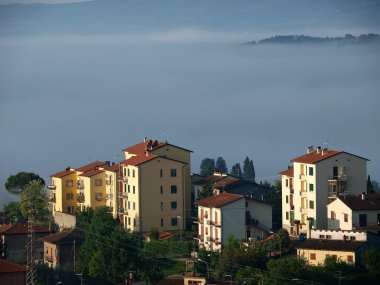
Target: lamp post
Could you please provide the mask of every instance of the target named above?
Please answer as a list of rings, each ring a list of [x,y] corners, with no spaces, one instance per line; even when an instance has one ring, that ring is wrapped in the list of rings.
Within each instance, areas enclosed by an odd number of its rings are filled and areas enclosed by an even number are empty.
[[[209,280],[210,278],[210,273],[209,266],[207,262],[203,260],[198,258],[198,262],[199,261],[206,264],[207,268],[207,270],[208,274],[207,275]]]
[[[181,220],[180,221],[180,240],[182,240],[182,217],[181,216],[177,216],[177,219]]]

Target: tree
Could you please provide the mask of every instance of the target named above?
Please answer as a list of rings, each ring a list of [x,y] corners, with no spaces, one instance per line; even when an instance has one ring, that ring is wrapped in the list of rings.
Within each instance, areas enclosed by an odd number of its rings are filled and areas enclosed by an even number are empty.
[[[216,167],[217,171],[224,173],[228,173],[228,169],[226,163],[226,161],[222,158],[224,157],[217,157],[216,163]]]
[[[204,176],[208,176],[212,174],[213,174],[215,167],[215,163],[214,159],[208,158],[206,158],[202,160],[200,167],[200,175]]]
[[[41,181],[33,180],[28,183],[23,189],[21,193],[20,209],[22,214],[26,219],[45,224],[49,223],[53,220],[51,214],[48,209],[48,197],[44,189],[44,185]]]
[[[255,171],[253,163],[253,161],[249,159],[248,155],[244,161],[243,170],[243,179],[247,181],[254,182],[255,182]]]
[[[5,184],[5,188],[10,192],[14,194],[20,194],[21,190],[32,181],[35,180],[40,182],[43,186],[45,185],[45,181],[38,175],[34,173],[24,172],[20,172],[15,175],[13,175],[9,176]]]
[[[367,194],[375,194],[374,186],[373,185],[371,181],[370,175],[368,175],[367,180]]]
[[[149,282],[147,283],[151,285],[157,284],[157,282],[164,278],[164,268],[156,264],[154,264],[144,268],[144,271],[142,275],[145,280]]]
[[[362,263],[365,268],[369,271],[380,271],[380,250],[374,249],[375,248],[371,248],[367,250],[362,254]]]
[[[236,163],[236,164],[232,166],[231,171],[231,173],[230,174],[237,177],[242,178],[243,174],[241,168],[240,163]]]
[[[26,222],[26,219],[23,215],[20,208],[20,203],[18,202],[14,202],[15,201],[11,202],[7,203],[9,204],[4,205],[4,211],[7,215],[7,217],[12,223],[16,223],[18,222],[22,223]]]
[[[157,228],[153,227],[152,227],[150,231],[150,238],[153,240],[157,240],[155,241],[159,240],[159,232]]]
[[[209,197],[213,195],[212,185],[210,183],[206,183],[205,185],[204,183],[202,190],[199,194],[198,199],[199,200]]]

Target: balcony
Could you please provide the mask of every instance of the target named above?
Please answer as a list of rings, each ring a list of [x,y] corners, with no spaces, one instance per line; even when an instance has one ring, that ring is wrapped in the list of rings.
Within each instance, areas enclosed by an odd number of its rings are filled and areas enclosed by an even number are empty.
[[[303,181],[307,179],[305,178],[307,178],[305,174],[300,174],[299,177],[300,180]]]
[[[290,205],[290,210],[293,211],[294,211],[295,208],[294,205]]]
[[[56,185],[49,185],[46,187],[50,190],[55,191],[56,189]]]
[[[290,192],[290,194],[294,194],[294,189],[291,185]]]
[[[113,185],[113,184],[112,180],[106,180],[106,185]]]
[[[330,177],[332,178],[328,179],[328,193],[329,197],[334,197],[348,193],[347,192],[347,177],[346,175],[342,175],[340,176]]]
[[[52,203],[56,203],[56,197],[55,196],[51,196],[49,199],[49,202]]]
[[[112,200],[113,198],[113,194],[107,194],[106,196],[106,200]]]
[[[124,210],[126,209],[123,208],[118,208],[118,214],[123,214],[126,212]]]
[[[96,193],[95,196],[95,200],[98,201],[102,201],[103,199],[103,195],[100,193]]]
[[[119,198],[122,198],[127,199],[128,198],[128,194],[125,192],[119,192],[118,195]]]
[[[211,223],[209,219],[205,219],[204,222],[206,225],[210,225]]]
[[[306,191],[301,191],[301,197],[303,198],[307,198],[308,194],[309,193],[305,190]]]
[[[128,177],[126,176],[120,176],[119,178],[119,182],[127,183],[128,181]]]
[[[209,224],[214,226],[217,227],[221,227],[221,225],[219,221],[209,221],[210,223]]]
[[[84,190],[84,184],[79,180],[78,179],[76,183],[77,187],[77,190]]]
[[[109,213],[113,213],[113,209],[115,209],[111,206],[108,206],[107,208]]]
[[[303,214],[307,214],[307,208],[301,208],[301,213]]]
[[[79,193],[81,194],[77,195],[77,202],[80,203],[84,203],[85,201],[85,195],[83,193]]]

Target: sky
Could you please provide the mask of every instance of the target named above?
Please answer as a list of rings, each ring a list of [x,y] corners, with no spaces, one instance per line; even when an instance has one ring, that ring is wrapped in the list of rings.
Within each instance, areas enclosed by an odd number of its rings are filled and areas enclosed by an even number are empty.
[[[36,3],[53,4],[72,3],[79,2],[83,2],[92,1],[90,0],[0,0],[0,5],[11,4],[29,4]]]
[[[169,142],[194,151],[192,155],[192,170],[197,173],[202,158],[224,156],[229,168],[236,162],[242,163],[246,156],[253,160],[258,181],[271,180],[279,177],[278,172],[286,169],[291,159],[306,152],[307,145],[326,146],[368,158],[368,172],[375,180],[380,181],[380,153],[378,149],[380,113],[380,80],[380,55],[378,46],[325,46],[301,45],[249,46],[241,44],[253,39],[260,39],[261,35],[254,37],[243,32],[206,31],[197,29],[175,29],[171,31],[113,35],[20,36],[0,38],[0,205],[15,198],[5,192],[3,186],[7,177],[20,171],[28,171],[40,174],[48,183],[50,174],[63,170],[68,166],[78,167],[95,160],[122,161],[122,149],[139,142],[145,137],[162,140],[167,138]]]

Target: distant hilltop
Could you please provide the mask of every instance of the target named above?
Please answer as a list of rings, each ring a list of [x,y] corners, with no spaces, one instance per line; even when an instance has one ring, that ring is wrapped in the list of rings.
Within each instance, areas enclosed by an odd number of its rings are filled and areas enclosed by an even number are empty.
[[[363,34],[359,36],[354,36],[350,34],[347,34],[343,37],[317,37],[301,35],[278,35],[258,41],[259,42],[253,41],[247,42],[247,44],[255,45],[258,44],[323,44],[330,43],[335,45],[348,44],[376,43],[380,43],[380,35],[371,33],[367,34]]]

